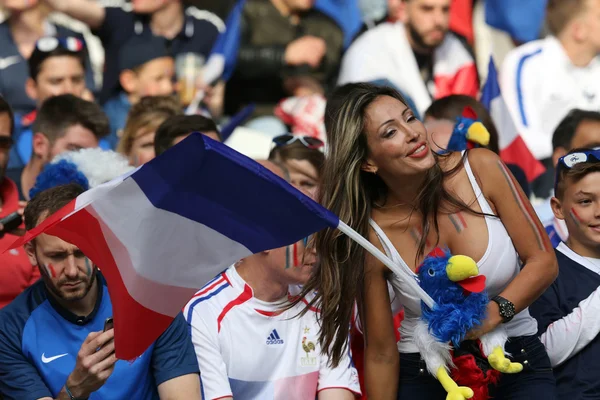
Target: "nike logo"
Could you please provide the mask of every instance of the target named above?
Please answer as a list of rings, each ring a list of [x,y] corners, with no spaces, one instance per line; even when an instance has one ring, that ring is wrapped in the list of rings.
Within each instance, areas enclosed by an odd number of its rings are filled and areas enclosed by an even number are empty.
[[[0,58],[0,70],[1,70],[5,69],[14,64],[18,63],[21,59],[22,58],[18,55],[14,55],[16,56],[11,56],[4,58]]]
[[[61,354],[56,356],[50,357],[49,358],[45,357],[45,353],[43,353],[41,359],[43,363],[49,363],[55,360],[65,356],[69,354],[67,353]]]

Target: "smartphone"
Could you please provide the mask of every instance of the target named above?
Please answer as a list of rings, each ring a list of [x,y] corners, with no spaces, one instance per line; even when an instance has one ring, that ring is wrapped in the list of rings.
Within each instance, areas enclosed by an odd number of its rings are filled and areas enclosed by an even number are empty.
[[[4,228],[0,233],[3,235],[5,233],[12,231],[16,229],[21,225],[23,220],[21,215],[17,212],[14,212],[3,218],[0,221]]]
[[[103,331],[105,332],[111,329],[113,329],[114,325],[113,323],[113,319],[114,318],[110,317],[105,320],[104,327]]]

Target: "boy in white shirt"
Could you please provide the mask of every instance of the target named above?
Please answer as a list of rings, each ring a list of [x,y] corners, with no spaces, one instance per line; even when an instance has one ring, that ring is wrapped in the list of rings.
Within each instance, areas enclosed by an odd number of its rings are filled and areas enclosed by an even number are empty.
[[[331,368],[327,357],[323,353],[318,341],[319,327],[317,316],[318,310],[311,307],[304,315],[300,315],[304,304],[282,312],[284,305],[298,290],[297,286],[307,281],[316,260],[315,254],[305,250],[306,240],[285,247],[266,251],[245,258],[216,277],[194,296],[184,309],[184,315],[190,327],[192,338],[201,372],[201,380],[204,399],[311,400],[351,400],[360,395],[360,387],[356,370],[349,352],[336,368]]]

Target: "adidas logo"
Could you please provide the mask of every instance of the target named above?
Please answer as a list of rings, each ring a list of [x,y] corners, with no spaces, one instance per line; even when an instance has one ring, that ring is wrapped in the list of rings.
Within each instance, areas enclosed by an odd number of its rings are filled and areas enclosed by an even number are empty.
[[[282,344],[284,343],[284,339],[283,341],[278,334],[278,333],[275,328],[268,337],[266,341],[266,345]]]

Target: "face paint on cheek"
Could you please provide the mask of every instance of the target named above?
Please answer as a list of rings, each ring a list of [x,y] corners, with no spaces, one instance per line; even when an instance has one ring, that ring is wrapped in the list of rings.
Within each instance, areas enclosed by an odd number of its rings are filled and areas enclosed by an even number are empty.
[[[576,226],[580,227],[581,225],[581,219],[576,212],[574,208],[571,208],[570,212],[569,213],[574,222],[575,222]]]
[[[42,264],[42,265],[46,271],[47,275],[53,278],[56,278],[56,273],[54,268],[52,264],[50,263],[46,265]]]
[[[299,266],[298,255],[297,243],[294,243],[293,246],[293,263],[294,267],[298,267]]]
[[[290,251],[289,246],[286,246],[286,254],[285,259],[286,257],[286,262],[285,269],[289,269],[290,267]]]
[[[91,263],[89,259],[86,256],[85,260],[86,270],[86,275],[89,277],[91,277],[92,273]]]

